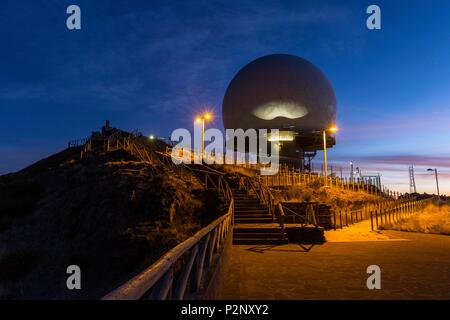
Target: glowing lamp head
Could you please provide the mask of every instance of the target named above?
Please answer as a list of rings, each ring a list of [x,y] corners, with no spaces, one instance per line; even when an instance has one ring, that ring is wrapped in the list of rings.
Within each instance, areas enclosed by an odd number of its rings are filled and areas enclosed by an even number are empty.
[[[155,136],[154,135],[150,135],[149,138],[150,140],[154,140],[155,138]]]
[[[205,113],[200,116],[197,116],[195,120],[195,122],[198,122],[199,123],[203,121],[210,120],[212,119],[212,114],[208,112],[209,113]]]
[[[334,126],[332,127],[331,127],[327,130],[332,133],[336,133],[338,130],[338,128]]]

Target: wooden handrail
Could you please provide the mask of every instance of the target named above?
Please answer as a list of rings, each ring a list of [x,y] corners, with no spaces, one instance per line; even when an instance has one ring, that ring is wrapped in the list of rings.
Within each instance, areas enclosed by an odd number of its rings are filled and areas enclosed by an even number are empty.
[[[183,269],[182,276],[179,277],[174,294],[174,298],[179,299],[184,299],[186,286],[192,274],[192,262],[198,258],[199,243],[204,239],[203,247],[204,251],[202,264],[197,268],[204,268],[207,261],[205,260],[206,250],[209,245],[212,254],[218,250],[223,241],[231,230],[232,221],[234,210],[234,202],[232,199],[227,213],[199,231],[197,233],[164,254],[161,258],[145,270],[104,297],[103,300],[136,300],[145,297],[154,286],[167,275],[167,272],[172,269],[173,264],[192,249],[191,256],[187,262],[188,268]],[[173,278],[169,274],[170,281],[166,281],[166,286],[174,287]],[[202,275],[207,274],[202,270]],[[161,291],[167,291],[165,287]],[[210,235],[214,232],[214,236]],[[168,296],[163,294],[162,296]],[[161,295],[156,296],[161,297]]]
[[[234,203],[232,191],[222,174],[214,170],[204,170],[205,178],[205,187],[210,183],[218,192],[222,193],[228,206],[227,213],[199,231],[194,235],[170,250],[148,268],[121,286],[104,297],[105,300],[129,299],[141,299],[150,293],[149,299],[184,299],[189,279],[196,284],[189,290],[196,292],[199,290],[200,284],[207,274],[204,269],[210,266],[214,254],[217,253],[232,228],[234,213]],[[110,146],[117,149],[122,148],[128,151],[144,162],[157,162],[171,170],[194,170],[185,165],[178,166],[168,159],[167,154],[150,151],[139,143],[132,136],[122,140],[117,137],[110,137],[104,145],[107,151],[111,151]],[[179,276],[174,278],[173,264],[189,253],[188,259],[183,259],[183,268]],[[217,177],[215,181],[212,176]],[[195,276],[195,281],[191,279]]]

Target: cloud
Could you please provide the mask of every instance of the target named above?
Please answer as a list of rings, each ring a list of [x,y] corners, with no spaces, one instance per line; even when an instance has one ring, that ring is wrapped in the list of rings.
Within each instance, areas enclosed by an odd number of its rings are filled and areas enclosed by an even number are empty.
[[[434,167],[450,168],[450,155],[430,155],[408,154],[402,154],[400,155],[373,155],[361,156],[355,155],[351,156],[350,158],[356,161],[363,162],[369,164],[377,164],[400,165],[416,165]],[[339,154],[338,158],[344,158],[348,159],[350,157],[340,155]]]
[[[344,142],[362,141],[375,140],[379,141],[383,139],[387,139],[392,140],[399,137],[404,141],[409,142],[408,137],[413,136],[417,139],[416,133],[421,132],[424,139],[428,134],[433,133],[435,140],[439,139],[444,140],[440,135],[435,132],[438,130],[450,133],[450,108],[442,108],[442,110],[428,111],[423,111],[423,108],[419,108],[420,111],[406,113],[401,111],[388,114],[381,112],[372,113],[369,111],[361,113],[363,117],[360,122],[358,117],[351,122],[344,122],[343,127],[338,138]]]
[[[347,159],[353,159],[355,167],[360,168],[363,175],[374,175],[381,174],[383,183],[391,189],[404,192],[409,192],[409,166],[413,164],[415,169],[415,175],[417,188],[419,192],[425,192],[433,193],[436,189],[434,174],[426,170],[429,168],[437,168],[439,173],[439,179],[441,192],[450,194],[450,154],[434,155],[412,154],[396,154],[374,155],[362,155],[333,155],[333,159],[328,163],[333,164],[335,171],[339,173],[339,168],[343,168],[344,174],[348,175],[350,170],[350,166]]]

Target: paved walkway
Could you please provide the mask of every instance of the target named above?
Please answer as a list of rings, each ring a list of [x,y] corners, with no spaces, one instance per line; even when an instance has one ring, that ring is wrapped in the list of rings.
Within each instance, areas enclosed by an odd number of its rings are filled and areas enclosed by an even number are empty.
[[[228,258],[224,266],[224,282],[220,299],[450,299],[450,236],[433,235],[387,231],[380,233],[373,233],[365,227],[360,228],[359,236],[354,236],[357,229],[327,233],[327,237],[333,241],[310,248],[292,244],[280,246],[234,246],[230,248]],[[366,286],[366,268],[373,263],[381,267],[381,290],[368,290]]]

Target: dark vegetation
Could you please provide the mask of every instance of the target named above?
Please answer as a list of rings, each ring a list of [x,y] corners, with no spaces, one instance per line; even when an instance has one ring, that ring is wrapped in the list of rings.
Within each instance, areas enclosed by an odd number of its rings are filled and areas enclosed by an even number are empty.
[[[151,165],[140,162],[133,156],[124,151],[89,153],[80,161],[80,149],[72,148],[38,162],[22,171],[0,177],[0,298],[23,299],[31,298],[72,299],[99,298],[156,260],[166,251],[187,238],[220,215],[219,201],[215,193],[205,190],[193,175],[179,176],[162,165]],[[82,271],[82,290],[69,291],[66,287],[66,268],[71,264],[79,265]]]
[[[28,249],[20,249],[6,254],[0,258],[0,281],[4,283],[9,283],[14,282],[20,280],[24,276],[30,273],[33,269],[38,257],[38,254]]]

